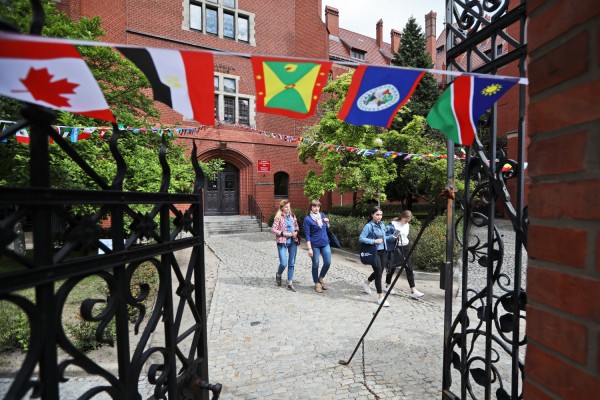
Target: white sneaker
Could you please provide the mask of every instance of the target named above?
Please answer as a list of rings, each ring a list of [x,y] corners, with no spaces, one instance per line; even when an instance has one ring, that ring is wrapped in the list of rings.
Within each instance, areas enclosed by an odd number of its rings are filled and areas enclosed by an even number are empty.
[[[421,292],[415,289],[415,291],[411,293],[411,297],[415,298],[416,299],[417,299],[424,296],[424,293]]]
[[[383,290],[384,292],[388,292],[389,289],[390,291],[390,295],[391,294],[396,294],[396,293],[395,289],[391,289],[391,291],[389,288],[389,286],[386,286]]]
[[[383,307],[389,307],[390,305],[388,301],[386,301],[383,303]],[[377,301],[378,304],[381,305],[383,300],[383,298],[379,298]]]
[[[361,284],[365,293],[370,294],[372,292],[370,287],[368,283],[364,281],[361,281]]]

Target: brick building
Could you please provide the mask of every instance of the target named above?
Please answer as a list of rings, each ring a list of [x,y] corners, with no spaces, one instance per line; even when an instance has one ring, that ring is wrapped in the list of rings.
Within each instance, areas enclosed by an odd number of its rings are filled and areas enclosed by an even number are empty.
[[[305,208],[308,201],[304,195],[304,179],[309,169],[319,169],[315,163],[303,164],[298,160],[296,144],[259,134],[258,131],[301,137],[305,128],[318,120],[318,115],[303,120],[256,112],[254,82],[249,56],[219,55],[220,51],[248,55],[267,55],[301,57],[339,61],[365,61],[377,65],[388,65],[393,56],[391,44],[383,41],[383,21],[376,23],[376,38],[371,38],[340,28],[338,10],[328,6],[324,22],[321,17],[322,0],[298,0],[282,6],[281,2],[270,0],[190,0],[151,2],[136,0],[111,0],[100,2],[93,0],[60,0],[56,6],[73,18],[100,16],[106,42],[165,48],[215,51],[215,119],[226,122],[202,131],[194,137],[199,148],[199,158],[204,162],[218,157],[228,164],[216,181],[208,182],[205,193],[205,211],[207,215],[249,214],[251,196],[266,216],[275,211],[281,198],[289,198],[294,208]],[[183,119],[181,115],[158,102],[162,123],[166,125],[197,126],[196,122]],[[323,200],[326,209],[335,204],[349,204],[352,200],[352,194],[329,193]],[[390,42],[398,49],[400,33],[392,30]],[[335,64],[331,76],[348,71],[348,67]],[[192,144],[188,137],[179,140]]]

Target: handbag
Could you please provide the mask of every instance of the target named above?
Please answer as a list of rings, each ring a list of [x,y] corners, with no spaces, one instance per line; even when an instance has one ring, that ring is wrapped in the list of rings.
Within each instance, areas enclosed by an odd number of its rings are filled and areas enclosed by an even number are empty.
[[[339,240],[336,236],[330,229],[328,226],[326,230],[327,231],[327,235],[330,243],[330,246],[333,248],[341,248],[341,246]]]
[[[377,255],[377,244],[367,244],[360,242],[360,260],[362,264],[374,266],[378,262],[376,261]]]
[[[376,265],[377,250],[377,244],[369,244],[361,243],[360,248],[360,260],[362,264],[369,265],[373,266]]]

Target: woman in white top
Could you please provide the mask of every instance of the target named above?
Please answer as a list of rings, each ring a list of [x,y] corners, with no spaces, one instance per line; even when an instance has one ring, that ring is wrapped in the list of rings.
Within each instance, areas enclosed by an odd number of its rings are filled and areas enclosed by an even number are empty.
[[[399,217],[393,219],[391,222],[395,230],[394,235],[397,239],[397,249],[405,258],[408,254],[410,249],[409,242],[409,223],[412,219],[412,212],[408,210],[402,211]],[[412,267],[412,261],[409,259],[405,268],[407,278],[411,291],[411,296],[416,299],[425,295],[423,293],[417,290],[415,286],[414,275]],[[395,268],[389,268],[386,274],[386,286],[384,290],[387,292],[392,281]],[[392,288],[392,294],[394,294],[394,290]]]

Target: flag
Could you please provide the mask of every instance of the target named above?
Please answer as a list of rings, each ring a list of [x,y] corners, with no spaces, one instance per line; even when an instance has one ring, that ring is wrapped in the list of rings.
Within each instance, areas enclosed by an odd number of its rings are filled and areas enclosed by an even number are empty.
[[[355,72],[345,101],[337,117],[352,125],[371,125],[385,127],[389,127],[398,110],[407,102],[425,73],[425,71],[409,70],[385,67],[360,65]]]
[[[468,146],[472,145],[476,132],[476,125],[481,115],[488,109],[517,82],[490,78],[485,78],[466,75],[461,75],[445,90],[430,111],[427,117],[427,121],[430,126],[441,131],[456,144]]]
[[[17,131],[15,135],[15,137],[18,143],[23,143],[27,144],[30,143],[30,138],[28,133],[26,129],[22,129],[18,131]]]
[[[0,94],[22,101],[113,122],[115,119],[97,83],[87,65],[73,45],[69,44],[37,41],[30,38],[25,39],[11,38],[0,35]]]
[[[187,118],[191,118],[206,125],[214,125],[214,111],[215,107],[214,98],[214,66],[213,55],[210,53],[151,48],[132,48],[118,47],[117,49],[143,72],[152,86],[154,100],[162,102]]]
[[[256,93],[257,111],[262,112],[282,115],[294,118],[305,118],[314,114],[320,96],[327,79],[332,62],[300,61],[292,59],[252,56],[252,63],[255,81]]]

